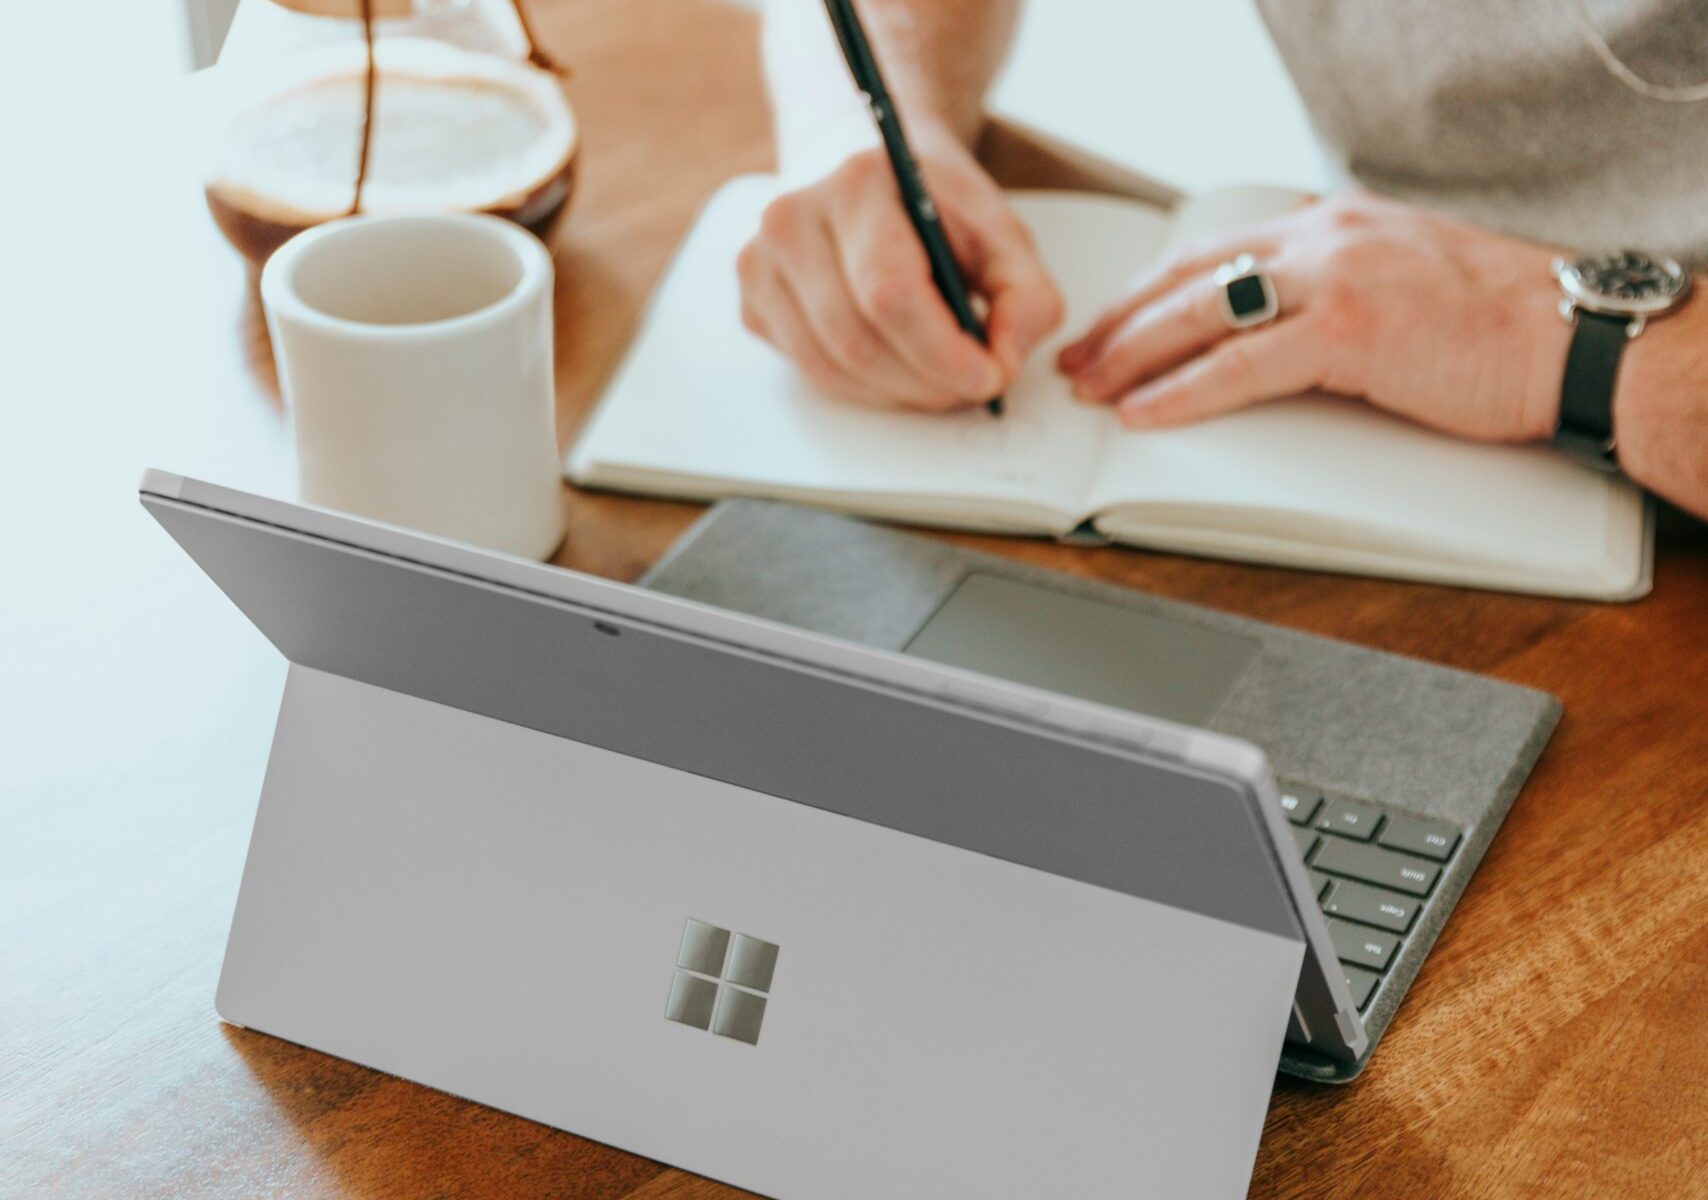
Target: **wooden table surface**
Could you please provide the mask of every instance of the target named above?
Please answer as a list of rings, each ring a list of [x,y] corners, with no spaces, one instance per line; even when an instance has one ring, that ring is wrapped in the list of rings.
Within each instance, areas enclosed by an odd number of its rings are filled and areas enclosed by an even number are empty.
[[[134,481],[145,462],[289,494],[291,457],[263,328],[243,266],[216,238],[187,179],[169,180],[124,110],[91,117],[86,132],[112,139],[114,157],[91,162],[55,141],[38,147],[78,189],[37,223],[12,270],[44,318],[17,352],[38,371],[28,407],[7,396],[8,423],[24,422],[4,483],[10,577],[0,590],[0,784],[0,1196],[718,1197],[737,1193],[645,1160],[217,1021],[211,1002],[283,670],[275,655],[134,505]],[[1256,1166],[1253,1196],[1708,1196],[1708,536],[1700,522],[1663,513],[1653,596],[1630,606],[1598,606],[1013,540],[961,537],[968,545],[1546,689],[1564,700],[1565,718],[1364,1077],[1340,1090],[1279,1080]],[[585,129],[583,186],[556,241],[560,433],[567,442],[621,352],[649,288],[700,202],[725,175],[766,167],[770,155],[751,15],[707,0],[539,0],[542,39],[576,67],[570,90]],[[698,514],[695,506],[565,492],[571,531],[561,563],[631,580]],[[121,223],[100,187],[115,167],[135,173]]]

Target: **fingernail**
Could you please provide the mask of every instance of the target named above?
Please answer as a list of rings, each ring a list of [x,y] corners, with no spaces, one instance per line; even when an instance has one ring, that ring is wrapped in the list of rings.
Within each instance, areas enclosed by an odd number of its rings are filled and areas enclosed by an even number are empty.
[[[1057,364],[1059,369],[1072,374],[1084,358],[1085,350],[1083,344],[1077,342],[1064,347],[1058,354]]]
[[[1104,387],[1094,371],[1095,363],[1091,367],[1083,368],[1072,375],[1072,388],[1075,395],[1084,400],[1097,401],[1108,399]]]
[[[1141,427],[1149,423],[1149,419],[1152,414],[1152,397],[1142,390],[1131,393],[1120,401],[1116,409],[1118,417],[1124,425],[1130,428]]]
[[[1003,383],[1002,375],[999,369],[993,365],[985,365],[967,373],[964,377],[964,385],[963,390],[966,395],[981,398],[988,398],[1001,390]]]

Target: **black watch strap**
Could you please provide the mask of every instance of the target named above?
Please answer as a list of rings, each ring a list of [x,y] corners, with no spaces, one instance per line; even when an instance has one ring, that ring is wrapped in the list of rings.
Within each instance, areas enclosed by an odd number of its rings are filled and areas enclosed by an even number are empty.
[[[1607,470],[1616,470],[1612,408],[1619,363],[1629,336],[1629,318],[1578,310],[1564,372],[1559,419],[1553,442],[1558,448],[1585,462]]]

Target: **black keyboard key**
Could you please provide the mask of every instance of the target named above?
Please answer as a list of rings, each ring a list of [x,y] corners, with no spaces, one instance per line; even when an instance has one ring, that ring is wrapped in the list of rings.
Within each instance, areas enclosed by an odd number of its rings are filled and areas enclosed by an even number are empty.
[[[1402,934],[1408,931],[1420,906],[1420,901],[1400,894],[1351,881],[1341,881],[1323,905],[1323,910],[1326,914],[1364,923]]]
[[[1330,874],[1348,877],[1415,896],[1427,896],[1439,876],[1439,866],[1414,857],[1371,845],[1366,845],[1335,838],[1326,838],[1311,865]]]
[[[1378,840],[1382,845],[1445,862],[1459,842],[1460,831],[1449,823],[1417,817],[1400,815],[1391,817],[1380,832]]]
[[[1321,805],[1321,797],[1307,790],[1299,789],[1284,789],[1281,794],[1281,805],[1289,821],[1296,825],[1305,825],[1309,823]]]
[[[1355,802],[1330,799],[1314,822],[1316,829],[1361,841],[1368,841],[1375,833],[1383,815],[1378,810]]]
[[[1342,962],[1377,971],[1385,971],[1398,945],[1398,938],[1391,934],[1331,918],[1326,922],[1338,956]]]
[[[1332,882],[1331,878],[1313,869],[1308,872],[1314,889],[1314,893],[1319,903],[1323,900]]]
[[[1293,828],[1291,832],[1298,849],[1301,861],[1308,861],[1310,854],[1321,839],[1320,835],[1309,829]]]
[[[1377,974],[1355,967],[1343,965],[1344,974],[1356,1008],[1362,1010],[1368,1003],[1376,988],[1380,978]]]

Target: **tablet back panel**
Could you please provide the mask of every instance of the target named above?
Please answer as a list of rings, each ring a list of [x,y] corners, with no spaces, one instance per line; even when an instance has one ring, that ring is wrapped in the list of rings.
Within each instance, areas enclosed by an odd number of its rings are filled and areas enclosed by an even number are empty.
[[[1302,943],[325,673],[293,666],[219,987],[218,1009],[226,1019],[762,1193],[787,1198],[1103,1195],[1244,1196],[1262,1127]],[[776,947],[767,975],[743,974],[735,939]],[[706,957],[684,941],[690,920],[729,936]]]
[[[1144,1186],[1183,1197],[1243,1195],[1305,946],[1272,837],[1248,784],[793,664],[339,542],[155,497],[150,509],[293,664],[221,980],[218,1007],[227,1019],[775,1196],[791,1197],[1102,1194]],[[1168,866],[1184,854],[1225,864],[1215,881]]]

